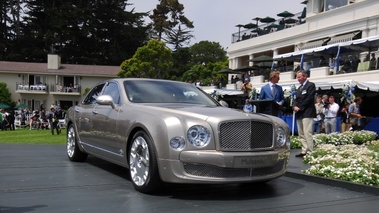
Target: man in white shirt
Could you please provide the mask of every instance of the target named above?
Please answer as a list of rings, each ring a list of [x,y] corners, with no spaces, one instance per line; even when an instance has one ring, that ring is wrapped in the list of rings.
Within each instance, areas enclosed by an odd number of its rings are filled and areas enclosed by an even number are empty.
[[[324,122],[325,126],[325,133],[328,134],[333,133],[331,132],[336,132],[337,126],[337,121],[336,117],[339,110],[339,106],[335,101],[333,96],[329,96],[329,104],[324,105],[324,109],[323,112],[325,116]]]

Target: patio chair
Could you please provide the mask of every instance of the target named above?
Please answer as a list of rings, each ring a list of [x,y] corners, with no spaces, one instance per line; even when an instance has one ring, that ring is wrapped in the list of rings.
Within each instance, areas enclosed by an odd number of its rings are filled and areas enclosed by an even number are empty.
[[[21,123],[20,119],[15,119],[14,123],[15,129],[16,129],[20,128],[21,124]]]
[[[40,121],[31,120],[30,125],[30,130],[34,130],[39,129],[41,123],[40,122]]]
[[[64,117],[60,119],[59,119],[58,123],[58,127],[62,129],[62,128],[66,128],[66,124],[67,126],[66,122],[65,117],[66,119],[66,115],[64,115]]]

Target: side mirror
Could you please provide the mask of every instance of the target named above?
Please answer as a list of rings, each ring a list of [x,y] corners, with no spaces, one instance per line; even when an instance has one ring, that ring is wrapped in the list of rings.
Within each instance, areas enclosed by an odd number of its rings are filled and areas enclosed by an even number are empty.
[[[96,102],[100,105],[109,105],[114,109],[116,108],[115,103],[114,105],[113,98],[111,96],[107,95],[102,95],[96,98]]]
[[[222,100],[220,100],[219,103],[224,107],[230,108],[229,107],[228,103]]]

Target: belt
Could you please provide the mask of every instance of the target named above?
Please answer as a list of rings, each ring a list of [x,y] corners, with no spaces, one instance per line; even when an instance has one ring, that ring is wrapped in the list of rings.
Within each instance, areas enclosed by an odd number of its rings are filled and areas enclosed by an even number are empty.
[[[325,119],[332,119],[337,117],[325,117]]]

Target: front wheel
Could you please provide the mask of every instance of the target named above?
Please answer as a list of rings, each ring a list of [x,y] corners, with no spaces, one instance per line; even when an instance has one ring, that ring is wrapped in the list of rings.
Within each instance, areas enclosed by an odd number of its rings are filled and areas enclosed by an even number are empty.
[[[67,142],[67,153],[69,160],[77,162],[80,162],[85,161],[88,155],[80,150],[78,143],[78,139],[76,133],[76,131],[73,124],[70,124],[69,128],[67,130],[67,136],[66,134]]]
[[[152,193],[158,190],[159,186],[161,185],[161,181],[159,175],[157,161],[155,150],[149,137],[144,131],[139,131],[134,135],[128,152],[129,156],[129,166],[130,176],[135,189],[140,192],[145,193]]]

